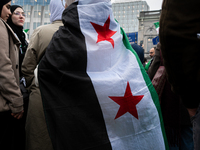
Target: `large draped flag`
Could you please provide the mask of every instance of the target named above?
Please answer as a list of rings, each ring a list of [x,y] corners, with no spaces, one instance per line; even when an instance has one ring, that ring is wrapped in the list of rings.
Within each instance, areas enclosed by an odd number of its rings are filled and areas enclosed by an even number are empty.
[[[64,26],[60,28],[54,35],[39,66],[38,72],[39,84],[42,96],[46,121],[49,133],[51,139],[55,150],[163,150],[167,149],[167,143],[159,103],[158,96],[135,51],[131,48],[126,35],[119,25],[114,19],[110,0],[79,0],[68,7],[63,14],[63,20]]]

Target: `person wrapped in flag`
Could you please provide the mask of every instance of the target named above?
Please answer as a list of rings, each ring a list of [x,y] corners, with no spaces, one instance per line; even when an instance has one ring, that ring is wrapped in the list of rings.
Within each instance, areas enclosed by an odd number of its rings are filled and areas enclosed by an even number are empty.
[[[112,9],[110,0],[79,0],[68,6],[63,13],[63,26],[55,33],[38,68],[38,79],[44,107],[45,116],[49,133],[51,139],[55,150],[150,150],[163,150],[168,149],[159,103],[158,96],[136,53],[132,48],[125,34],[113,17]]]

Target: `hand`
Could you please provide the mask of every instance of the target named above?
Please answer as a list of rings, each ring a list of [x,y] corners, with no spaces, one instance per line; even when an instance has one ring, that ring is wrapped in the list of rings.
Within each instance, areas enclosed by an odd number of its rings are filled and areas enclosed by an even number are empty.
[[[187,109],[189,113],[190,117],[192,117],[196,114],[197,108],[192,108],[194,109],[187,108]]]
[[[11,113],[11,114],[14,118],[18,119],[22,118],[24,111],[24,110],[18,113]]]

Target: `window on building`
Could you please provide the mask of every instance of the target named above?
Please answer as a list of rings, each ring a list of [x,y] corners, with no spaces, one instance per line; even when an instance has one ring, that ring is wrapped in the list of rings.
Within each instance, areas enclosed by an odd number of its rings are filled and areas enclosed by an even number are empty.
[[[44,25],[51,24],[48,22],[44,22]]]
[[[39,25],[40,27],[40,22],[34,22],[33,25],[33,30],[35,30]]]
[[[30,22],[25,22],[23,28],[25,29],[29,29],[30,27]]]
[[[27,18],[31,17],[30,16],[30,11],[25,11],[26,17]]]
[[[39,11],[34,11],[34,18],[40,18],[41,16],[41,12]]]
[[[44,17],[47,18],[51,17],[50,16],[50,13],[47,11],[44,12]]]
[[[149,39],[148,37],[148,42],[152,42],[152,37],[150,37]]]

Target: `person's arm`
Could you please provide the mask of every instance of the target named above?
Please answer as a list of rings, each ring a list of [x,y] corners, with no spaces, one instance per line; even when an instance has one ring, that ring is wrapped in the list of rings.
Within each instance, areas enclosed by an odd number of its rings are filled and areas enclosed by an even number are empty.
[[[1,20],[0,22],[0,32],[1,30],[0,39],[0,69],[0,92],[3,98],[7,101],[8,101],[10,109],[11,109],[12,113],[17,114],[23,112],[23,97],[20,90],[18,83],[17,85],[17,80],[15,77],[14,70],[12,69],[12,65],[13,65],[9,57],[9,43],[8,38],[9,40],[7,28],[5,26]],[[17,117],[19,116],[18,114]]]
[[[28,46],[24,59],[22,63],[22,72],[25,78],[26,82],[26,83],[27,88],[28,86],[29,88],[32,83],[34,78],[34,71],[37,65],[37,49],[39,41],[38,42],[39,38],[38,31],[37,28],[33,33],[30,39],[31,39]]]

